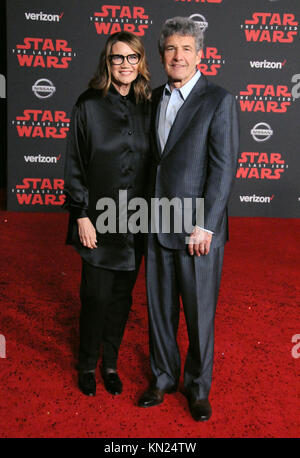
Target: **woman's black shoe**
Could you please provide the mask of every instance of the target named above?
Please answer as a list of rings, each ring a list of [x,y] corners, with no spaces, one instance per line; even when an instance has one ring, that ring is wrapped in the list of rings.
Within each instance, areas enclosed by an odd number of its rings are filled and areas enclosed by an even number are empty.
[[[88,372],[79,372],[79,379],[78,384],[79,388],[82,392],[84,394],[88,396],[95,396],[96,392],[96,386],[95,373],[90,371]]]
[[[114,395],[118,395],[122,393],[122,383],[117,373],[118,372],[112,372],[102,371],[102,375],[104,382],[105,389],[111,394]]]

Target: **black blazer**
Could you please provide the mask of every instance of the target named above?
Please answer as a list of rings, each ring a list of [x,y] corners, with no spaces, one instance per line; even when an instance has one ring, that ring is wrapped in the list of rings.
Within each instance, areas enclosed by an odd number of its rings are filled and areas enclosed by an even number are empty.
[[[193,199],[193,224],[195,224],[195,199],[200,197],[204,198],[204,227],[214,232],[211,248],[224,245],[228,237],[227,205],[236,170],[239,140],[238,114],[234,97],[224,89],[208,81],[202,74],[178,113],[172,127],[164,149],[161,153],[158,135],[159,107],[164,85],[154,90],[152,100],[151,133],[152,168],[151,175],[151,197],[172,199],[176,197]],[[158,240],[164,246],[172,249],[182,249],[186,247],[185,238],[188,234],[183,229],[182,233],[158,233]]]

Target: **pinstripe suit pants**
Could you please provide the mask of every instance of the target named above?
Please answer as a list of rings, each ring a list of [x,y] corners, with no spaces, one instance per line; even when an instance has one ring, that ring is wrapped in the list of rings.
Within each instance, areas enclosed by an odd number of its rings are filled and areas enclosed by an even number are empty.
[[[156,387],[163,390],[178,386],[180,374],[180,354],[177,342],[177,334],[179,319],[181,297],[185,316],[189,340],[189,345],[184,368],[184,386],[186,391],[196,399],[207,398],[211,387],[214,345],[214,319],[221,277],[224,247],[211,249],[209,255],[198,257],[189,255],[187,250],[172,250],[164,247],[159,243],[156,234],[149,234],[146,267],[149,326],[150,362]]]

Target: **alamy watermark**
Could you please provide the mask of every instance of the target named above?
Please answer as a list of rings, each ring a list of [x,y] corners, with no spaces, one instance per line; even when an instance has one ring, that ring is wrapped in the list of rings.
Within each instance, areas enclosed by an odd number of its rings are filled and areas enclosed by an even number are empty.
[[[0,334],[0,358],[6,358],[6,340],[4,335]]]
[[[294,74],[291,81],[294,83],[296,83],[292,88],[292,95],[294,99],[298,99],[300,96],[300,74]]]
[[[294,342],[295,344],[292,348],[291,353],[293,358],[297,359],[300,358],[300,334],[297,334],[293,335],[291,340],[293,344]]]
[[[4,75],[2,74],[0,74],[0,98],[6,98],[6,79]]]
[[[165,197],[161,198],[150,198],[150,204],[146,199],[139,197],[133,198],[128,201],[127,196],[127,190],[119,190],[118,202],[109,197],[100,198],[97,202],[96,209],[103,212],[97,217],[96,224],[97,231],[101,234],[109,233],[113,234],[120,233],[130,233],[135,234],[140,233],[182,233],[191,234],[196,226],[204,228],[204,198],[182,198],[176,197],[169,199]],[[188,237],[185,243],[189,244]]]

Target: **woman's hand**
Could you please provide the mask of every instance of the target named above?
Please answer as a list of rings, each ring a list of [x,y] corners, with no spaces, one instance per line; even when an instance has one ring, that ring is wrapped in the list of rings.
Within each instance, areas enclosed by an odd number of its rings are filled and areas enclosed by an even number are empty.
[[[79,236],[81,243],[86,247],[92,249],[97,248],[97,244],[96,231],[91,221],[88,217],[85,217],[77,219]]]

